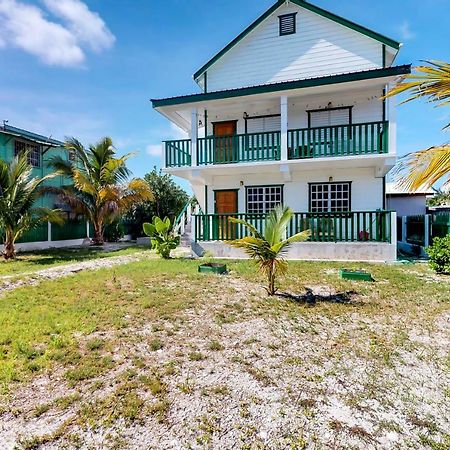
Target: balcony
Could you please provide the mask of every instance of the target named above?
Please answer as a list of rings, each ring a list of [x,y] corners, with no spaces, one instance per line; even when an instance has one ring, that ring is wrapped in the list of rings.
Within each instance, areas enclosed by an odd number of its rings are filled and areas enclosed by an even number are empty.
[[[287,160],[296,160],[386,154],[389,150],[389,124],[386,120],[381,122],[358,123],[347,125],[288,130],[287,137]],[[282,137],[280,131],[269,132],[240,134],[229,136],[211,136],[197,139],[197,149],[196,160],[198,166],[202,166],[269,161],[280,161],[282,153],[281,148]],[[192,140],[165,141],[165,162],[167,168],[192,167]]]
[[[303,212],[295,213],[288,226],[287,237],[290,237],[300,232],[307,230],[311,231],[310,242],[366,242],[391,243],[392,211],[366,211],[323,213],[307,213]],[[259,232],[263,232],[266,216],[262,214],[211,214],[195,216],[195,242],[210,241],[232,241],[249,235],[248,229],[242,225],[231,222],[230,218],[244,219],[254,225]]]

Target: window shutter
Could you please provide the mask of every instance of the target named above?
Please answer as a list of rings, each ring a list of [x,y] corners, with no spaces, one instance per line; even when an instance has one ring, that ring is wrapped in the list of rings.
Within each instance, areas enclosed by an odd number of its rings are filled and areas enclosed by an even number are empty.
[[[279,30],[280,36],[288,35],[297,33],[296,32],[296,13],[291,13],[293,14],[288,14],[280,16],[279,17]]]
[[[252,119],[247,119],[247,133],[256,133],[276,131],[281,131],[281,116],[274,116],[272,117],[264,117]]]
[[[312,128],[319,127],[335,126],[342,125],[346,125],[350,124],[350,108],[342,108],[342,109],[315,111],[310,111],[310,125]]]

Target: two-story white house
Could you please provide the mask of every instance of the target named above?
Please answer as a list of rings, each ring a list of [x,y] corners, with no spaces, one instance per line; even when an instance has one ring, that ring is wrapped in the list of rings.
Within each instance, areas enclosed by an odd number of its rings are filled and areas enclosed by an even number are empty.
[[[411,66],[393,66],[400,47],[398,42],[302,0],[279,0],[275,4],[195,73],[194,79],[203,92],[184,96],[152,100],[155,109],[189,134],[189,139],[164,142],[165,172],[189,180],[201,208],[201,213],[193,219],[193,240],[196,251],[209,251],[218,256],[238,256],[238,251],[225,242],[244,236],[245,228],[229,223],[229,217],[245,218],[261,229],[266,213],[280,203],[290,206],[296,213],[289,227],[289,235],[309,228],[312,234],[309,242],[294,244],[288,256],[292,258],[346,260],[392,260],[396,258],[395,214],[386,210],[385,176],[396,163],[396,130],[395,107],[392,100],[381,100],[388,87],[411,70]]]

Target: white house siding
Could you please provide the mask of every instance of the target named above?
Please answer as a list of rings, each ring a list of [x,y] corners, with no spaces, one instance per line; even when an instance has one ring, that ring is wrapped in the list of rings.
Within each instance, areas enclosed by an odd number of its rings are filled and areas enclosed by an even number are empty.
[[[355,31],[295,5],[290,5],[280,8],[223,56],[207,70],[208,84],[208,91],[238,88],[247,86],[332,75],[378,68],[382,68],[382,44]],[[279,15],[285,14],[297,11],[297,31],[294,35],[279,36]]]
[[[214,190],[238,189],[238,212],[246,213],[246,187],[255,186],[283,185],[284,204],[291,207],[296,212],[307,212],[309,208],[309,183],[327,183],[332,178],[334,182],[352,182],[351,195],[352,211],[372,211],[383,208],[383,179],[374,177],[374,169],[336,169],[330,164],[329,169],[317,171],[293,172],[292,181],[286,182],[282,175],[259,173],[260,174],[215,176],[212,182],[208,187],[208,205],[207,210],[209,214],[215,213]],[[242,181],[245,186],[240,186]]]
[[[288,114],[288,129],[308,128],[308,117],[307,110],[323,109],[329,106],[336,107],[352,106],[352,119],[353,123],[359,123],[383,121],[383,102],[379,100],[382,95],[382,89],[373,89],[362,91],[358,90],[342,93],[330,94],[325,96],[295,97],[288,98],[289,105]],[[280,113],[280,101],[279,97],[275,97],[272,101],[259,104],[240,104],[237,101],[234,107],[235,112],[225,111],[217,113],[210,113],[208,123],[208,133],[212,134],[214,122],[233,120],[238,120],[237,127],[237,134],[245,133],[245,121],[243,118],[244,111],[250,116],[260,116]]]

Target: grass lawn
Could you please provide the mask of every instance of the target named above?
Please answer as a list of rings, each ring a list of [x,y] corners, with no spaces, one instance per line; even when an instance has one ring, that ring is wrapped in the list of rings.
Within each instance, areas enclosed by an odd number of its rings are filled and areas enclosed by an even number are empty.
[[[135,449],[139,448],[296,449],[427,449],[442,450],[450,448],[450,278],[435,276],[426,265],[384,265],[344,264],[348,268],[368,268],[377,282],[363,283],[340,280],[338,270],[343,264],[291,262],[289,275],[281,280],[282,290],[298,298],[266,297],[261,278],[250,261],[227,261],[231,274],[223,277],[197,274],[198,261],[145,259],[136,262],[16,289],[0,296],[0,440],[6,448],[42,449],[77,448]],[[10,274],[35,267],[31,258],[9,265]],[[315,294],[316,304],[303,302],[307,287]],[[55,256],[58,265],[64,260]]]
[[[108,258],[116,256],[129,255],[143,250],[143,247],[134,246],[124,248],[112,251],[104,251],[97,248],[55,249],[46,250],[38,252],[19,253],[14,261],[5,261],[0,256],[0,277],[19,275],[26,273],[32,273],[44,269],[61,265],[101,258]]]

